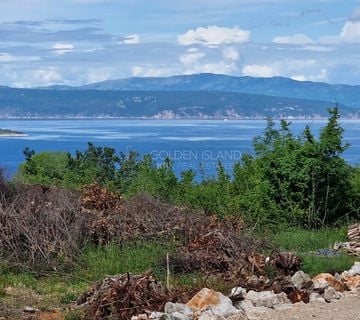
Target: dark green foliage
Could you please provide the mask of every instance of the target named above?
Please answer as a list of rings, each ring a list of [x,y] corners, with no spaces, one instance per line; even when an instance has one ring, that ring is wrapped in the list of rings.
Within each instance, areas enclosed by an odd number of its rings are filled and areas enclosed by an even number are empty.
[[[351,210],[354,214],[354,219],[360,220],[360,169],[359,167],[355,168],[352,168],[351,173],[351,190],[352,194],[350,198],[351,203],[350,201]]]
[[[343,131],[338,122],[339,115],[337,108],[330,110],[330,117],[328,123],[321,131],[319,139],[315,139],[307,126],[300,137],[293,137],[289,129],[289,123],[282,121],[280,130],[274,130],[274,124],[270,119],[263,136],[254,139],[254,146],[256,154],[255,158],[247,157],[240,166],[236,168],[234,183],[238,184],[237,188],[242,189],[250,202],[245,204],[251,217],[251,210],[258,209],[256,218],[268,223],[269,221],[284,222],[310,227],[317,227],[334,223],[348,215],[351,211],[349,204],[351,197],[351,167],[339,156],[348,146],[342,144],[342,135]],[[255,184],[243,186],[245,176],[247,180],[254,181]],[[253,201],[258,205],[252,205]]]
[[[24,151],[26,162],[21,165],[14,179],[23,182],[40,184],[51,185],[64,185],[64,178],[69,172],[69,164],[70,154],[63,152],[44,152],[37,154],[33,151],[26,148]]]
[[[359,216],[360,198],[360,176],[359,169],[350,167],[341,156],[348,146],[342,142],[343,128],[340,126],[338,108],[329,110],[329,120],[320,133],[319,138],[315,137],[307,125],[300,136],[295,137],[290,130],[291,124],[282,119],[279,129],[270,118],[263,134],[254,139],[254,155],[245,154],[240,163],[235,164],[232,175],[228,174],[222,164],[218,163],[218,171],[216,177],[204,178],[200,183],[195,180],[195,172],[189,171],[182,172],[180,180],[174,174],[171,160],[167,159],[161,164],[156,164],[150,155],[140,156],[135,152],[117,154],[113,148],[94,147],[90,142],[86,151],[77,153],[74,157],[67,153],[47,153],[35,154],[29,150],[25,150],[26,162],[19,168],[18,178],[24,182],[61,185],[66,187],[79,188],[87,184],[96,182],[126,196],[130,196],[142,192],[148,193],[158,198],[178,204],[201,209],[210,214],[225,215],[238,215],[248,224],[260,227],[270,227],[282,224],[312,228],[317,228],[342,222]]]
[[[91,143],[88,144],[88,149],[84,152],[77,151],[74,158],[70,156],[68,161],[69,173],[66,177],[68,184],[83,185],[90,184],[94,182],[102,184],[106,184],[115,179],[115,170],[119,159],[114,149],[106,147],[96,147]]]

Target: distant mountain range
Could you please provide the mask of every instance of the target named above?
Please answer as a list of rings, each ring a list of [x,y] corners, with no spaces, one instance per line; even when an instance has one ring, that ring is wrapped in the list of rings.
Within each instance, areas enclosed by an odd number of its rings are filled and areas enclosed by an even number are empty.
[[[112,117],[135,118],[183,118],[218,119],[227,118],[231,119],[275,117],[300,118],[322,118],[327,116],[327,108],[339,103],[342,115],[346,118],[360,118],[360,86],[340,85],[335,85],[324,83],[300,81],[280,77],[268,78],[236,77],[211,74],[196,74],[185,76],[142,78],[133,78],[118,80],[110,80],[78,87],[62,86],[53,86],[35,89],[16,89],[5,87],[0,87],[0,118],[24,117],[29,118]]]
[[[356,86],[305,81],[297,81],[292,79],[280,77],[265,78],[243,77],[238,77],[215,74],[195,74],[167,77],[138,77],[116,80],[110,80],[78,87],[57,86],[49,87],[53,89],[72,90],[82,89],[89,90],[113,90],[156,91],[210,91],[233,92],[272,96],[324,101],[335,102],[346,105],[350,107],[360,107],[360,85]]]

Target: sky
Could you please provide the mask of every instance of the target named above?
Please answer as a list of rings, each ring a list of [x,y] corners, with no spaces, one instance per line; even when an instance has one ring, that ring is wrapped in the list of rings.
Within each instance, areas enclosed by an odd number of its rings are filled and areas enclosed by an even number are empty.
[[[303,81],[316,81],[360,85],[360,0],[190,0],[0,0],[0,85],[25,88],[45,86],[56,84],[69,85],[80,85],[119,78],[165,76],[199,73],[218,73],[237,76],[272,77],[281,76]]]

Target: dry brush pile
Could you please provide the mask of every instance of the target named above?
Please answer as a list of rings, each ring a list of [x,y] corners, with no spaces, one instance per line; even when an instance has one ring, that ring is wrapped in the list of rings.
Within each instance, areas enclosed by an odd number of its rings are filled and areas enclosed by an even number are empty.
[[[65,266],[72,263],[81,246],[84,223],[84,217],[79,214],[80,204],[78,194],[61,189],[41,186],[24,185],[4,186],[0,196],[0,256],[12,265],[16,265],[41,269],[56,269],[60,263]]]
[[[123,275],[109,276],[98,282],[93,285],[90,291],[85,293],[78,299],[77,304],[81,305],[85,303],[85,317],[97,320],[110,318],[123,319],[131,319],[131,316],[140,314],[146,311],[155,310],[159,311],[163,310],[166,302],[173,300],[174,294],[163,286],[153,277],[150,271],[142,275],[133,275],[129,273]]]
[[[265,257],[259,253],[265,249],[267,244],[245,234],[243,222],[239,217],[220,218],[191,210],[185,207],[179,207],[164,203],[146,194],[140,194],[128,200],[124,200],[117,194],[94,184],[84,188],[81,193],[51,187],[27,185],[3,186],[1,194],[0,219],[0,255],[13,264],[22,264],[26,266],[57,269],[62,264],[69,265],[76,260],[76,256],[83,244],[89,242],[101,245],[112,243],[122,244],[136,239],[171,241],[177,248],[170,256],[170,265],[174,273],[182,273],[198,271],[206,275],[214,275],[232,283],[243,284],[251,277],[265,275]],[[276,270],[291,270],[290,266],[280,264],[285,259],[276,260],[274,255],[271,259]]]

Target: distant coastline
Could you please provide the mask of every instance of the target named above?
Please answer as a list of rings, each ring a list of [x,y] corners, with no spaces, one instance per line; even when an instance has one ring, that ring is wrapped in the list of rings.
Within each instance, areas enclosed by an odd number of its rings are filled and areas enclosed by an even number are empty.
[[[74,115],[75,116],[12,116],[0,117],[0,121],[13,120],[81,120],[174,120],[172,121],[181,120],[217,120],[232,121],[261,120],[265,120],[268,118],[266,116],[248,117],[244,116],[224,117],[219,117],[207,115],[203,116],[193,116],[185,117],[174,115],[176,116],[162,116],[164,115],[130,117],[112,116],[103,116],[105,115],[97,116],[78,116]],[[297,116],[272,116],[271,118],[275,120],[280,120],[282,119],[291,121],[302,120],[327,120],[327,117],[320,115],[316,115],[312,116],[308,115],[301,115]],[[340,117],[343,120],[352,120],[356,121],[360,120],[360,114],[350,116],[349,115]],[[20,132],[14,134],[26,135]],[[0,135],[2,135],[1,130]]]
[[[0,137],[20,137],[27,136],[27,135],[19,131],[16,131],[8,129],[0,129]]]

